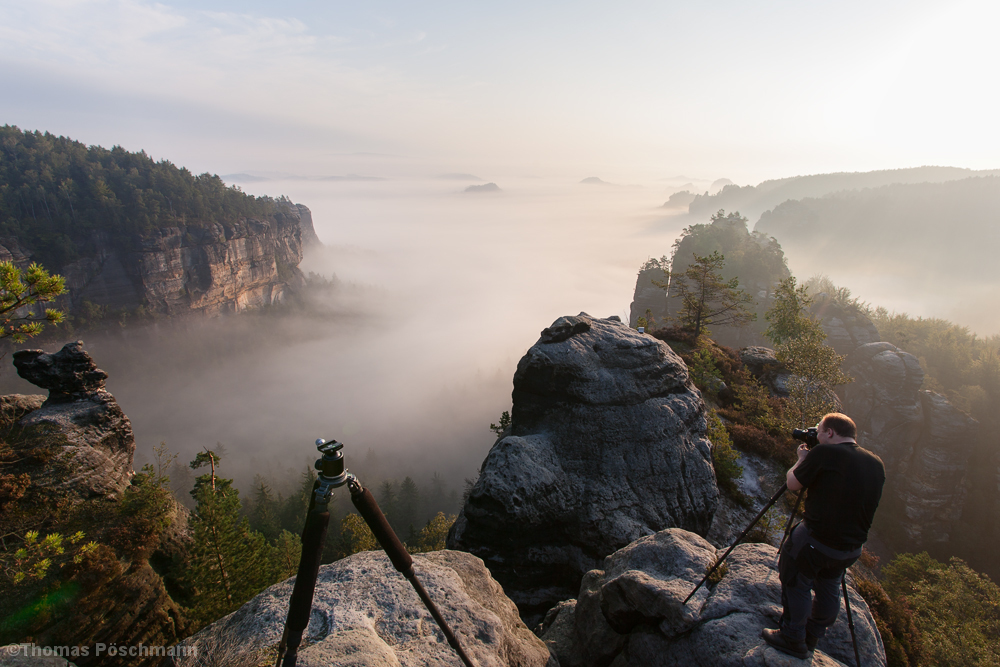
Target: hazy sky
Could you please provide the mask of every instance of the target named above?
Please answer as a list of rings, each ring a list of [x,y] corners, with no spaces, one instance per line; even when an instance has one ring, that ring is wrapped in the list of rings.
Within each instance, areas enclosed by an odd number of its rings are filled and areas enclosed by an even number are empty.
[[[0,122],[69,135],[87,143],[118,144],[203,171],[281,170],[330,174],[363,169],[370,173],[430,164],[474,170],[486,166],[511,173],[599,175],[612,180],[665,178],[682,173],[701,178],[729,177],[741,184],[796,174],[934,165],[996,168],[1000,137],[993,127],[1000,94],[993,84],[996,60],[994,29],[1000,22],[1000,4],[988,2],[561,2],[282,2],[207,0],[157,3],[137,0],[0,0]],[[396,155],[391,168],[372,158],[354,158],[356,152]]]

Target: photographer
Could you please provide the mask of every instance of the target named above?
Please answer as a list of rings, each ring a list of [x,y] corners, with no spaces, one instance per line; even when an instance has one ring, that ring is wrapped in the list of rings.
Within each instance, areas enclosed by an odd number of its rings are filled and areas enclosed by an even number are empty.
[[[793,491],[808,489],[803,520],[793,530],[781,551],[779,563],[783,610],[779,629],[764,629],[764,641],[786,654],[805,659],[836,619],[840,604],[840,584],[846,570],[860,555],[880,499],[885,478],[884,466],[877,456],[856,444],[856,424],[848,417],[838,412],[825,415],[816,428],[815,446],[810,449],[804,442],[797,449],[798,461],[787,473],[787,488]]]

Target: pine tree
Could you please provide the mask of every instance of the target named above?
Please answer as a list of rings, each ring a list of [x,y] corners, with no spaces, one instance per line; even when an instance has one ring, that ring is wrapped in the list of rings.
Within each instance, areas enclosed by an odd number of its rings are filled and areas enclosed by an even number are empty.
[[[739,289],[738,277],[725,282],[719,274],[725,263],[725,256],[714,250],[709,256],[694,255],[694,262],[681,272],[670,271],[670,284],[654,281],[658,286],[668,289],[669,297],[680,299],[679,319],[682,327],[694,338],[706,334],[708,326],[745,326],[756,318],[747,308],[753,301],[751,296]]]
[[[203,621],[212,621],[234,610],[273,581],[274,571],[272,550],[263,535],[251,530],[247,519],[240,516],[241,509],[238,490],[232,486],[232,480],[218,477],[216,473],[217,457],[213,452],[205,450],[191,464],[192,469],[211,463],[213,472],[198,477],[192,494],[197,504],[190,518],[193,540],[188,577],[194,591],[194,613]]]
[[[406,476],[400,486],[399,501],[395,530],[399,536],[404,537],[409,544],[415,541],[417,532],[416,527],[419,521],[421,500],[417,485],[411,477]]]
[[[380,508],[385,516],[395,530],[395,522],[397,507],[397,497],[394,482],[387,479],[381,484],[377,501]]]
[[[261,475],[255,474],[254,481],[253,499],[250,505],[248,516],[252,529],[261,532],[269,543],[273,543],[278,537],[281,531],[278,520],[278,503],[265,479]]]

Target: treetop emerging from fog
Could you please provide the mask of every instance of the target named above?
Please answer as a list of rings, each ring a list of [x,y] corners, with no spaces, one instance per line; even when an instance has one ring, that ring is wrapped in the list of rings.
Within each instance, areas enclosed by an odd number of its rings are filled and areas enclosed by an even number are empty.
[[[109,150],[47,133],[22,131],[15,126],[0,126],[0,236],[13,236],[33,251],[33,257],[54,271],[86,253],[95,232],[107,232],[116,243],[133,243],[156,229],[176,226],[201,227],[216,223],[226,227],[246,218],[269,219],[281,215],[286,200],[251,196],[234,187],[227,187],[216,174],[196,175],[165,160],[155,161],[143,151],[133,153],[116,146]]]

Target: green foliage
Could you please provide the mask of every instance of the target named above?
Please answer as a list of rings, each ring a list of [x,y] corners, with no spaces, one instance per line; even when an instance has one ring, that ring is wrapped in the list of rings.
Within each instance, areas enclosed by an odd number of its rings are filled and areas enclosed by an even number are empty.
[[[743,506],[749,504],[749,500],[739,488],[737,481],[743,474],[743,468],[738,464],[739,454],[733,449],[731,440],[725,426],[715,410],[709,409],[707,415],[707,424],[706,435],[712,444],[712,458],[718,486],[731,498]]]
[[[665,272],[669,271],[670,265],[670,259],[665,255],[659,258],[651,258],[646,260],[640,268],[640,273],[647,271],[654,271],[661,270]]]
[[[693,225],[683,230],[674,245],[669,269],[675,272],[683,271],[683,259],[694,255],[705,256],[717,251],[726,257],[726,265],[721,270],[722,278],[727,281],[738,277],[741,285],[752,290],[762,289],[770,291],[774,284],[790,275],[781,246],[774,238],[757,232],[750,232],[747,225],[748,220],[737,212],[726,214],[723,209],[711,216],[710,223]]]
[[[820,324],[805,314],[812,301],[805,286],[796,286],[796,280],[793,275],[779,282],[775,291],[774,304],[764,316],[769,325],[764,335],[777,346],[797,338],[823,336]]]
[[[744,326],[756,318],[747,308],[753,301],[751,296],[739,289],[739,279],[735,277],[727,281],[722,278],[721,271],[725,263],[725,257],[717,251],[712,251],[710,255],[702,256],[694,254],[694,261],[682,271],[670,271],[670,284],[654,281],[658,286],[668,289],[670,296],[680,300],[678,315],[682,328],[694,336],[706,334],[709,326]]]
[[[272,553],[273,581],[277,582],[282,581],[296,574],[301,556],[302,546],[300,537],[284,529],[276,539]]]
[[[46,309],[43,316],[36,315],[28,308],[32,305],[51,301],[66,291],[64,277],[50,274],[37,263],[33,263],[23,272],[10,261],[0,261],[0,338],[10,338],[13,342],[18,344],[41,333],[43,328],[43,323],[57,324],[63,321],[63,312],[53,309]]]
[[[213,621],[236,609],[272,582],[275,558],[263,535],[251,530],[248,521],[240,516],[240,504],[238,490],[232,487],[232,479],[216,478],[214,488],[207,483],[196,487],[192,492],[198,504],[190,519],[193,537],[193,543],[187,577],[194,591],[192,613],[204,622]]]
[[[771,324],[766,333],[776,345],[776,357],[792,375],[789,381],[785,426],[789,428],[799,428],[813,425],[825,414],[835,410],[833,387],[850,382],[851,378],[842,372],[840,368],[844,358],[824,343],[826,336],[819,323],[812,319],[805,310],[810,301],[805,289],[796,285],[795,277],[790,277],[779,284],[772,307],[764,316]]]
[[[721,372],[717,367],[710,351],[704,348],[699,348],[690,355],[690,359],[687,363],[689,374],[693,382],[702,392],[712,396],[716,396],[723,383]]]
[[[446,548],[446,538],[451,527],[457,519],[457,515],[446,515],[442,512],[438,512],[421,530],[414,543],[408,546],[413,554],[441,550]]]
[[[925,552],[918,554],[900,554],[883,568],[883,587],[891,599],[904,598],[912,611],[914,621],[920,633],[922,651],[918,664],[945,667],[1000,665],[1000,588],[986,576],[971,569],[961,559],[953,558],[946,564],[936,561]]]
[[[856,579],[855,588],[868,605],[884,645],[888,667],[917,667],[920,663],[919,659],[921,651],[920,633],[914,621],[913,612],[904,596],[898,596],[894,599],[890,598],[882,586],[875,580],[863,578]]]
[[[498,438],[511,426],[511,419],[509,411],[503,411],[498,424],[490,423],[489,429],[495,433]]]
[[[728,562],[722,562],[708,577],[706,581],[710,588],[714,588],[728,573]]]
[[[273,495],[270,487],[262,476],[258,474],[253,479],[253,499],[249,504],[248,519],[252,529],[261,533],[270,542],[277,540],[282,532],[279,523],[277,502]]]
[[[771,434],[776,435],[784,429],[780,419],[775,413],[775,404],[779,402],[758,380],[744,371],[743,383],[733,384],[733,390],[736,402],[739,408],[739,418],[745,423]]]
[[[45,133],[20,131],[16,126],[0,126],[0,236],[14,236],[35,251],[35,256],[46,266],[61,267],[94,251],[95,232],[106,234],[115,243],[125,246],[159,228],[185,226],[190,231],[216,233],[209,228],[218,222],[226,233],[241,219],[275,220],[284,215],[285,200],[250,196],[235,187],[227,187],[218,176],[205,173],[197,176],[164,160],[156,162],[143,152],[131,153],[116,145],[110,150]]]
[[[5,555],[0,564],[5,574],[15,586],[30,581],[39,581],[56,572],[69,562],[80,563],[85,556],[97,549],[97,544],[92,541],[81,544],[85,536],[81,530],[68,536],[64,536],[57,532],[47,534],[44,538],[40,538],[40,532],[32,530],[23,535],[22,546],[9,556]]]
[[[1000,407],[1000,336],[980,339],[968,329],[945,320],[933,318],[913,318],[905,314],[889,313],[885,308],[877,308],[869,313],[883,339],[912,354],[919,359],[925,372],[924,387],[945,394],[953,404],[969,412],[978,419],[989,419]]]
[[[365,551],[377,550],[379,546],[375,537],[361,516],[354,513],[349,513],[341,520],[341,534],[343,542],[342,557]]]

